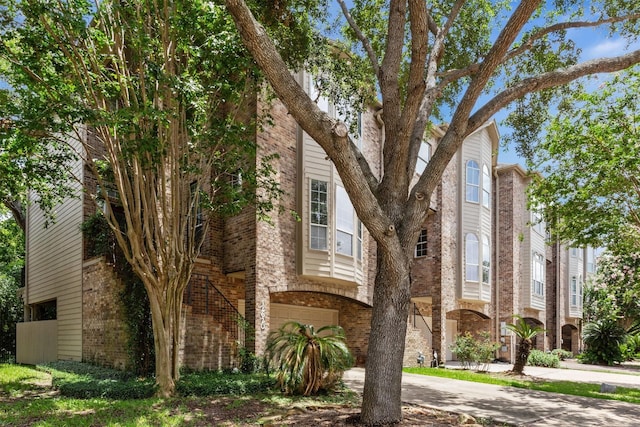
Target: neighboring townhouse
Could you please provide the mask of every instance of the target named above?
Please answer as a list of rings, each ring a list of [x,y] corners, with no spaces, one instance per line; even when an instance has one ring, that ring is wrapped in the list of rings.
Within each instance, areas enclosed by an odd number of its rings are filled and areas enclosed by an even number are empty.
[[[265,349],[268,334],[290,319],[319,327],[332,324],[343,326],[357,365],[364,365],[367,351],[376,260],[375,243],[359,221],[335,168],[317,143],[304,133],[278,100],[268,106],[258,97],[253,109],[269,108],[273,124],[257,132],[258,160],[276,154],[272,164],[283,193],[282,212],[274,212],[270,223],[259,221],[253,209],[245,209],[241,214],[212,224],[185,295],[182,329],[182,364],[194,369],[218,369],[237,365],[238,348],[243,345],[261,355]],[[565,348],[578,351],[583,279],[590,272],[588,251],[546,246],[544,224],[526,206],[526,188],[530,178],[518,165],[497,165],[499,134],[495,122],[489,122],[469,136],[449,164],[431,202],[430,211],[415,250],[412,272],[412,300],[404,363],[412,366],[421,351],[429,362],[435,352],[439,360],[455,359],[449,348],[459,333],[488,331],[502,346],[497,357],[513,361],[516,342],[505,326],[515,313],[548,330],[534,340],[538,349]],[[123,368],[128,364],[124,315],[119,297],[125,286],[115,275],[110,261],[87,250],[92,237],[81,234],[79,225],[97,211],[90,195],[97,185],[81,162],[74,168],[89,192],[78,191],[78,198],[68,200],[57,209],[57,222],[44,229],[42,214],[35,205],[29,207],[27,231],[27,283],[23,293],[26,321],[18,326],[18,361],[29,363],[59,359],[80,360]],[[372,106],[359,116],[352,135],[376,174],[380,175],[383,135],[378,106]],[[435,126],[420,148],[415,177],[423,171],[443,132]],[[325,111],[337,118],[339,114],[330,101],[316,95],[313,77],[300,72],[299,81]],[[239,327],[238,316],[245,318],[249,328]]]
[[[302,131],[279,101],[268,106],[257,98],[255,109],[269,108],[273,124],[256,132],[259,160],[276,153],[271,163],[283,192],[282,211],[272,213],[271,223],[260,221],[251,208],[232,218],[213,222],[184,299],[182,364],[195,369],[217,369],[235,365],[239,344],[260,353],[264,350],[268,333],[290,320],[320,326],[337,324],[343,327],[356,362],[363,365],[367,349],[375,265],[375,245],[358,219],[334,167],[319,146]],[[104,256],[92,256],[87,249],[91,237],[82,235],[79,226],[97,210],[90,195],[95,192],[96,184],[87,168],[79,162],[74,168],[87,189],[57,208],[57,222],[45,229],[43,225],[44,217],[34,204],[28,211],[27,250],[27,283],[22,293],[26,309],[25,322],[19,325],[18,361],[27,362],[62,359],[86,361],[119,367],[127,366],[126,331],[119,295],[124,289],[122,281],[117,278],[110,263]],[[376,173],[380,174],[381,126],[375,105],[359,116],[354,138]],[[319,105],[334,116],[338,113],[329,100],[318,98]],[[313,79],[301,73],[299,82],[308,90],[314,92]],[[247,320],[248,329],[239,328],[239,314]]]

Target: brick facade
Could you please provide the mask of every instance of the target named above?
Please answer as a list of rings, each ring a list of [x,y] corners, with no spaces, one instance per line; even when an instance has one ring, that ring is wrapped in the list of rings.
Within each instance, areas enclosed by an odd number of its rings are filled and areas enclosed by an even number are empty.
[[[303,174],[300,156],[301,130],[282,104],[277,100],[270,104],[257,101],[256,110],[268,108],[272,122],[256,132],[257,159],[274,156],[270,164],[283,193],[277,209],[271,212],[269,222],[258,220],[255,209],[249,207],[234,217],[212,221],[190,285],[185,292],[185,307],[181,327],[182,339],[181,364],[194,369],[218,369],[237,365],[238,345],[244,344],[259,355],[264,352],[269,331],[271,304],[288,304],[304,307],[333,309],[338,311],[339,324],[344,328],[351,349],[358,365],[364,366],[368,344],[376,260],[375,242],[365,232],[363,238],[362,283],[300,275],[302,223],[292,212],[301,212]],[[497,168],[493,183],[492,266],[492,302],[460,299],[463,269],[461,241],[461,187],[464,163],[458,152],[447,168],[431,202],[432,210],[423,226],[427,231],[427,255],[413,259],[411,282],[412,303],[405,346],[404,364],[415,365],[418,352],[423,352],[428,364],[434,351],[441,357],[446,354],[451,337],[468,331],[477,336],[484,331],[489,331],[493,339],[502,341],[501,358],[512,361],[514,349],[511,334],[502,335],[501,322],[513,322],[513,314],[520,314],[554,331],[536,340],[537,348],[554,348],[561,334],[572,348],[577,346],[577,319],[568,319],[561,301],[567,298],[566,285],[547,280],[547,310],[536,311],[522,305],[522,288],[529,285],[523,266],[524,245],[522,237],[527,226],[526,190],[527,178],[518,168]],[[83,359],[124,368],[127,354],[117,342],[124,342],[122,327],[116,326],[119,314],[115,297],[117,286],[104,262],[85,267]],[[364,153],[370,160],[380,155],[380,131],[372,110],[363,119]],[[222,312],[242,312],[249,325],[248,336],[234,330],[235,326]],[[551,278],[556,259],[548,253],[547,277]],[[95,211],[93,204],[86,203],[85,216]],[[372,161],[374,173],[380,171],[379,163]],[[446,331],[450,325],[457,325],[456,330]]]
[[[109,366],[125,370],[129,365],[129,358],[127,352],[127,334],[123,309],[119,295],[124,289],[121,281],[117,280],[111,266],[106,263],[103,258],[97,258],[85,262],[83,272],[82,304],[83,308],[82,343],[82,360],[102,366]]]

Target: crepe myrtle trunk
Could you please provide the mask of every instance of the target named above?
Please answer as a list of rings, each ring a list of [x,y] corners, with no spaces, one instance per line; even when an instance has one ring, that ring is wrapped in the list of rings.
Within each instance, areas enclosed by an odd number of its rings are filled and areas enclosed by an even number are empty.
[[[173,396],[175,392],[176,383],[179,379],[179,332],[182,302],[180,298],[169,298],[154,289],[148,292],[151,310],[155,352],[157,397],[166,398]],[[169,292],[174,295],[177,293]]]
[[[377,257],[378,269],[375,281],[374,296],[369,343],[366,364],[366,372],[361,419],[362,424],[375,425],[396,423],[402,419],[402,409],[401,400],[388,397],[401,395],[402,370],[410,296],[410,268],[408,259],[390,256],[383,248],[379,248]]]

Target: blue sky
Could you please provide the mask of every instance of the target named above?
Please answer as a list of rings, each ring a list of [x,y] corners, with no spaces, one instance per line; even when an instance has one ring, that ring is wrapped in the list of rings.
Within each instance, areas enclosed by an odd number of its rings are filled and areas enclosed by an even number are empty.
[[[610,37],[607,31],[603,29],[588,29],[579,31],[575,30],[570,30],[568,34],[577,44],[582,50],[580,60],[585,61],[598,58],[619,56],[635,50],[640,49],[640,40],[628,46],[626,40],[619,37]],[[525,167],[525,161],[515,151],[515,149],[501,146],[498,161],[507,164],[518,163]],[[586,87],[591,90],[598,90],[598,88],[607,78],[607,74],[600,74],[591,82]],[[494,117],[498,123],[499,128],[502,134],[509,131],[500,125],[500,121],[506,116],[505,111],[502,111]]]

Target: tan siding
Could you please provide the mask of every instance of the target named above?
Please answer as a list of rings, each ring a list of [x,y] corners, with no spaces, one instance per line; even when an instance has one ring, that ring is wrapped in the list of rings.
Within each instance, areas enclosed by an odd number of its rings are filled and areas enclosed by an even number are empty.
[[[82,221],[83,207],[79,184],[75,184],[78,197],[69,199],[56,208],[56,222],[44,228],[45,218],[35,203],[28,208],[28,228],[27,277],[26,298],[27,304],[35,304],[53,299],[57,299],[57,327],[58,359],[81,360],[81,345],[82,309],[81,305],[82,267],[82,236],[79,228]],[[74,172],[80,178],[82,173],[82,164],[78,160],[73,166]]]
[[[28,322],[22,322],[17,324],[17,348],[16,359],[18,363],[33,364],[55,361],[58,357],[57,350],[57,320],[48,320],[50,321]]]

